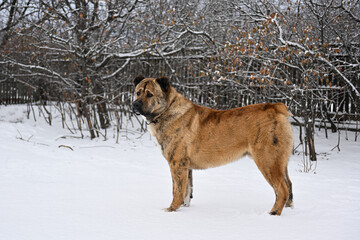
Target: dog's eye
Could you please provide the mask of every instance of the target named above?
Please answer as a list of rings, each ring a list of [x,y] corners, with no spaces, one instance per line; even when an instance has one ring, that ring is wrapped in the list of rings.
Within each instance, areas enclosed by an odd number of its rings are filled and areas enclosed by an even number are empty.
[[[139,91],[136,93],[137,95],[138,96],[142,93]]]
[[[147,92],[147,97],[149,98],[153,96],[154,95],[149,92]]]

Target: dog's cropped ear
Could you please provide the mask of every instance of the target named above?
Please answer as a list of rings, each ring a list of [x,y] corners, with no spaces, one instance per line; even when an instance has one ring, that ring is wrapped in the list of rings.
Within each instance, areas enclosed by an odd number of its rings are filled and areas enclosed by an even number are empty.
[[[145,77],[141,75],[140,75],[136,77],[133,81],[135,88]]]
[[[160,86],[164,92],[168,92],[168,91],[170,87],[169,78],[165,76],[161,77],[156,79],[157,82]]]

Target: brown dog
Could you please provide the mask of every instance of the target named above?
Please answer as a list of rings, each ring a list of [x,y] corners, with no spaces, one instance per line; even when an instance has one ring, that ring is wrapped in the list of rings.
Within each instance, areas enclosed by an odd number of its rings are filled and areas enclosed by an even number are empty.
[[[139,76],[134,80],[135,90],[135,99],[133,106],[135,112],[145,117],[149,125],[150,132],[157,139],[162,151],[169,164],[173,182],[173,200],[167,211],[176,211],[182,204],[189,206],[192,195],[192,169],[203,169],[220,166],[235,160],[245,155],[251,155],[264,177],[274,189],[276,196],[276,201],[269,214],[280,215],[284,206],[292,206],[292,184],[289,178],[287,168],[288,160],[292,150],[293,142],[292,129],[287,118],[291,115],[284,104],[280,103],[272,104],[257,104],[228,110],[220,111],[197,105],[187,99],[170,86],[168,77],[154,78],[146,78]]]

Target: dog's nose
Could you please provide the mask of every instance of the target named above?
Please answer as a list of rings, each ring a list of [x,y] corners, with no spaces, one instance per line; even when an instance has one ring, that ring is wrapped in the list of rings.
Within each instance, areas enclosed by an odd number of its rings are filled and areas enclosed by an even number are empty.
[[[137,110],[141,109],[142,104],[143,103],[139,101],[135,101],[134,103],[133,101],[133,107],[136,111]]]

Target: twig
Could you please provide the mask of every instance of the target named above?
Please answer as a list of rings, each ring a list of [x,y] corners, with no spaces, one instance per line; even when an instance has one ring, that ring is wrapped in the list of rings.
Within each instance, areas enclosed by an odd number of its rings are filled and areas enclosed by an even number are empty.
[[[69,147],[71,146],[63,145],[59,145],[58,148],[63,148],[61,147],[66,148],[67,148],[73,151],[74,151],[73,148]]]
[[[30,142],[30,140],[33,136],[32,134],[27,140],[22,137],[22,135],[18,129],[17,130],[17,131],[20,135],[20,137],[17,137],[17,139],[22,140],[28,142]]]
[[[70,138],[75,138],[82,139],[82,137],[78,136],[64,135],[65,136],[61,136],[56,139],[56,140],[61,139],[59,138],[65,139],[69,137]]]

